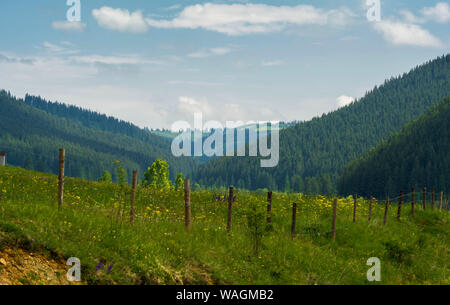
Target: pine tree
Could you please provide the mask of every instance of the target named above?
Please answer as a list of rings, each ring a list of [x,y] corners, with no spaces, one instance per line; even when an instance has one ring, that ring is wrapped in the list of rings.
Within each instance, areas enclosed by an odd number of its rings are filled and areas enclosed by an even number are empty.
[[[33,162],[33,158],[32,160],[31,156],[27,155],[24,160],[23,165],[24,168],[29,170],[33,170],[34,169]]]
[[[284,191],[286,192],[290,192],[291,189],[289,176],[287,175],[285,176]]]

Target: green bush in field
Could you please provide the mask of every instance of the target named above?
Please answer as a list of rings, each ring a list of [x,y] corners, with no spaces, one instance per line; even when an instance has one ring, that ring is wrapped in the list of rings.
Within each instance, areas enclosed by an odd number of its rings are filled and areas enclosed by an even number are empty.
[[[167,189],[171,188],[171,183],[169,179],[169,165],[165,160],[158,158],[147,171],[144,175],[143,186],[149,186],[160,190]]]
[[[112,176],[110,172],[105,170],[102,176],[98,180],[99,182],[112,183]]]

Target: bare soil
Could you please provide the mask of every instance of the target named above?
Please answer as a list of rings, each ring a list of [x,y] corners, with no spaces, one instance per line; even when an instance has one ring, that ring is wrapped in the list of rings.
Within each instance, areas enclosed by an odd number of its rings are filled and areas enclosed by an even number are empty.
[[[44,254],[13,247],[2,247],[0,250],[0,285],[69,285],[74,283],[69,282],[66,277],[67,271],[70,267],[65,265],[64,262],[55,260]]]

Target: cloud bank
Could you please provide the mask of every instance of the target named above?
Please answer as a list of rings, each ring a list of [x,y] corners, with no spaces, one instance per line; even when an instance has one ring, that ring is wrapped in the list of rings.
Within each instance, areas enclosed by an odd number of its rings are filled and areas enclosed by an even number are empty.
[[[346,106],[352,103],[355,99],[355,98],[349,96],[343,95],[341,96],[339,96],[336,100],[336,102],[339,108],[342,107]]]
[[[127,10],[120,9],[116,9],[109,7],[104,6],[99,9],[94,9],[92,12],[93,17],[98,22],[99,26],[112,30],[116,30],[121,32],[142,33],[148,31],[148,26],[142,15],[142,11],[136,11],[131,13]]]
[[[374,24],[375,30],[381,33],[385,40],[395,45],[405,45],[425,47],[441,47],[442,43],[439,38],[435,37],[429,32],[418,25],[414,24],[410,24],[398,22],[388,21],[381,21]]]
[[[221,4],[207,3],[188,6],[181,11],[178,16],[170,20],[144,18],[141,11],[131,12],[127,10],[113,8],[105,6],[99,9],[94,9],[92,13],[100,26],[109,29],[124,32],[142,33],[147,31],[150,27],[166,29],[202,29],[230,35],[239,35],[265,33],[279,31],[290,25],[345,25],[353,15],[348,9],[325,10],[309,5],[287,6],[274,6],[263,4]]]
[[[428,20],[433,21],[444,24],[449,22],[450,20],[450,9],[449,4],[444,2],[439,2],[441,3],[437,3],[434,7],[425,7],[425,8],[421,10],[422,15]]]

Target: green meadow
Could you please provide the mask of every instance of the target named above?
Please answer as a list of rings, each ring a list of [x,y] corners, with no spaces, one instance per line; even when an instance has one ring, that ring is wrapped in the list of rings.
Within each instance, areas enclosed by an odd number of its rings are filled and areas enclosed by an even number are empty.
[[[373,204],[372,220],[368,220],[369,201],[365,197],[357,200],[356,220],[353,224],[353,198],[338,198],[336,240],[332,240],[331,233],[333,197],[278,193],[273,193],[272,222],[267,224],[267,193],[236,190],[236,200],[233,204],[231,231],[227,233],[227,203],[224,189],[216,191],[196,190],[191,192],[192,225],[188,231],[184,226],[184,194],[182,190],[145,188],[139,185],[136,191],[136,221],[130,224],[130,208],[131,187],[71,178],[65,178],[64,205],[58,210],[57,197],[57,176],[11,167],[0,167],[0,248],[15,245],[27,249],[59,254],[65,258],[76,257],[81,260],[83,283],[90,284],[304,284],[308,285],[337,284],[450,284],[449,215],[447,211],[423,207],[418,203],[413,217],[408,197],[402,208],[401,222],[396,221],[397,207],[395,202],[389,207],[387,225],[383,225],[384,201]],[[381,262],[381,282],[368,282],[366,275],[369,267],[366,262],[371,257],[378,257]],[[291,238],[292,205],[297,202],[296,236]],[[97,268],[100,261],[104,263],[104,269]]]

